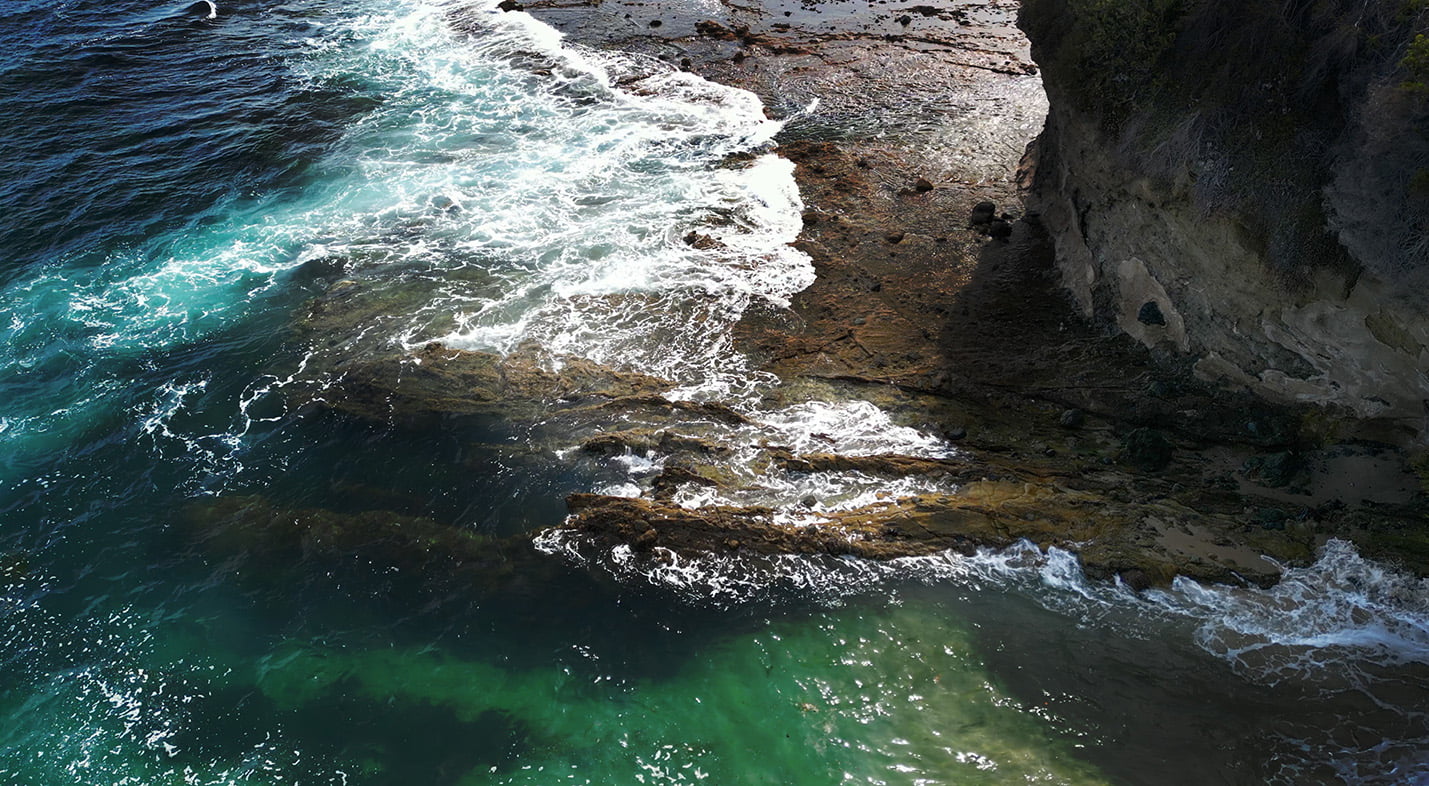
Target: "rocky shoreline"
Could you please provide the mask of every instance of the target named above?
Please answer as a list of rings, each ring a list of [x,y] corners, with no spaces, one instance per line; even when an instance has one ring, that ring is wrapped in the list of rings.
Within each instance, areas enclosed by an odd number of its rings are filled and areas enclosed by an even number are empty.
[[[825,551],[836,548],[876,558],[1029,539],[1041,546],[1074,547],[1093,576],[1121,575],[1133,584],[1164,583],[1177,574],[1218,581],[1272,583],[1278,570],[1260,554],[1284,563],[1305,563],[1328,536],[1349,537],[1371,556],[1400,562],[1422,575],[1429,569],[1424,493],[1403,454],[1384,445],[1338,441],[1336,415],[1315,408],[1278,405],[1199,383],[1186,365],[1086,322],[1063,289],[1050,242],[1035,215],[1025,216],[1018,184],[1029,185],[1035,161],[1024,154],[1043,113],[1036,67],[1016,23],[1018,3],[785,3],[769,0],[755,7],[725,3],[714,12],[661,2],[530,3],[523,9],[557,27],[575,42],[652,54],[708,78],[754,91],[787,124],[776,152],[794,162],[806,210],[798,247],[814,260],[818,279],[784,311],[752,313],[740,327],[741,345],[780,377],[837,380],[869,397],[911,398],[970,454],[966,463],[999,478],[963,484],[956,496],[916,499],[836,517],[837,547],[820,531],[804,537],[763,527],[768,511],[678,511],[654,502],[574,497],[570,527],[648,548]],[[999,204],[1012,236],[994,240],[968,220],[983,201]],[[904,465],[892,473],[926,471]]]
[[[797,247],[813,261],[817,279],[785,308],[756,306],[735,327],[736,348],[777,382],[761,394],[771,407],[823,399],[871,402],[901,426],[938,435],[955,452],[947,456],[836,450],[792,442],[720,400],[682,400],[668,380],[529,348],[503,357],[430,343],[405,355],[372,340],[374,320],[423,293],[331,279],[294,325],[295,341],[316,348],[305,363],[309,380],[288,390],[289,404],[422,434],[497,427],[530,462],[551,461],[552,450],[595,475],[624,459],[659,457],[639,496],[579,493],[566,500],[570,515],[536,539],[558,532],[606,549],[625,548],[636,566],[705,553],[847,555],[876,560],[1033,543],[1077,552],[1089,576],[1140,588],[1166,585],[1175,577],[1264,587],[1276,581],[1282,565],[1307,564],[1330,537],[1352,540],[1364,555],[1429,575],[1429,517],[1424,480],[1401,449],[1346,437],[1355,425],[1332,410],[1272,403],[1200,382],[1186,361],[1088,321],[1064,288],[1050,235],[1022,204],[1037,165],[1030,151],[1047,107],[1011,0],[924,5],[872,2],[726,4],[698,11],[671,1],[504,2],[554,25],[576,43],[640,53],[756,93],[785,124],[774,152],[793,162],[805,209]],[[448,535],[420,509],[286,510],[264,500],[243,498],[197,506],[190,517],[193,536],[217,555],[257,550],[367,556],[374,536],[384,560],[498,593],[552,567],[526,533],[474,538]],[[772,503],[759,489],[833,473],[896,489],[857,505],[826,506],[815,496]],[[712,240],[693,231],[684,241],[698,248]]]

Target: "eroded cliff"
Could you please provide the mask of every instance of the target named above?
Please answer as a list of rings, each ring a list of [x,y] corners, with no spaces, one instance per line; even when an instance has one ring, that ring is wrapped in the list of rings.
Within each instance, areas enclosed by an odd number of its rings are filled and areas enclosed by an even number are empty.
[[[1084,313],[1192,365],[1197,374],[1280,400],[1321,403],[1355,416],[1363,435],[1406,443],[1425,442],[1429,378],[1429,7],[1424,0],[1217,3],[1210,0],[1026,0],[1020,18],[1042,71],[1052,110],[1038,144],[1033,202],[1055,239],[1063,280]]]

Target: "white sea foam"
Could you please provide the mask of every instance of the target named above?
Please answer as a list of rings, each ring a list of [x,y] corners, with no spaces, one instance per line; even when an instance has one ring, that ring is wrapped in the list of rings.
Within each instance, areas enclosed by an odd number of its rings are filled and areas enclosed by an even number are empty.
[[[559,47],[546,28],[524,14],[489,15],[484,9],[462,17],[482,34],[425,48],[406,44],[399,48],[429,65],[435,59],[510,58],[540,42],[547,70],[567,77],[513,97],[519,114],[548,120],[509,146],[464,157],[464,166],[481,165],[508,180],[501,189],[475,189],[458,181],[445,190],[461,208],[459,248],[498,261],[503,286],[493,296],[472,298],[456,310],[457,327],[440,338],[455,346],[504,352],[533,343],[556,355],[569,354],[668,377],[705,392],[739,386],[748,373],[730,349],[730,329],[747,307],[759,299],[779,304],[812,281],[812,269],[806,257],[787,245],[798,235],[800,204],[790,162],[766,154],[744,167],[720,167],[729,154],[757,151],[777,130],[752,94],[708,82],[665,65],[626,56]],[[683,239],[692,231],[702,238],[693,245]]]
[[[766,601],[772,593],[796,590],[828,602],[906,582],[954,582],[985,587],[1019,587],[1050,608],[1090,624],[1106,624],[1128,633],[1146,626],[1148,620],[1188,620],[1194,623],[1194,642],[1254,680],[1269,683],[1290,676],[1300,678],[1325,670],[1364,676],[1366,667],[1429,663],[1429,579],[1419,579],[1365,559],[1347,541],[1329,540],[1314,564],[1286,570],[1280,583],[1270,589],[1205,585],[1180,577],[1170,589],[1137,594],[1119,584],[1088,581],[1074,554],[1056,548],[1043,551],[1027,541],[1003,550],[984,549],[971,556],[950,552],[878,562],[845,557],[791,556],[767,557],[727,553],[685,558],[668,552],[637,556],[622,545],[604,554],[578,534],[557,530],[543,533],[536,543],[542,550],[609,570],[615,577],[671,589],[690,602],[726,605]]]
[[[596,569],[606,571],[619,580],[644,584],[669,591],[691,604],[724,607],[766,602],[794,592],[827,603],[836,603],[850,596],[875,591],[900,577],[930,580],[968,579],[976,573],[976,562],[952,552],[925,557],[877,562],[845,557],[790,555],[769,556],[713,553],[686,557],[664,548],[655,548],[649,553],[639,555],[623,544],[603,549],[580,534],[554,528],[540,533],[534,541],[539,550]]]
[[[317,260],[338,260],[346,274],[381,286],[413,279],[430,280],[429,296],[373,318],[368,335],[385,337],[394,348],[438,338],[463,346],[504,352],[534,341],[553,355],[574,354],[679,380],[693,393],[747,386],[750,376],[730,346],[730,328],[753,302],[781,303],[813,279],[810,262],[787,244],[798,232],[801,206],[789,162],[760,153],[779,127],[748,92],[711,83],[653,60],[568,47],[556,31],[524,13],[500,13],[489,3],[376,0],[332,11],[321,20],[324,34],[288,62],[296,76],[320,89],[357,90],[373,103],[315,167],[304,192],[264,195],[236,204],[222,221],[113,255],[105,264],[81,269],[55,268],[0,289],[10,369],[38,379],[52,367],[75,380],[75,399],[55,418],[53,389],[34,405],[17,393],[0,440],[25,440],[48,428],[61,440],[106,413],[124,379],[110,367],[130,358],[204,339],[262,308],[288,285],[290,271]],[[745,166],[723,166],[734,153],[755,155]],[[693,245],[683,240],[690,231],[709,238]]]
[[[1302,673],[1310,669],[1342,668],[1348,656],[1359,662],[1390,666],[1410,663],[1429,664],[1429,579],[1418,579],[1361,557],[1346,541],[1332,540],[1325,545],[1317,561],[1308,567],[1286,569],[1279,584],[1265,591],[1204,586],[1184,578],[1176,580],[1171,592],[1160,596],[1174,609],[1207,621],[1196,631],[1197,644],[1235,664],[1238,668],[1268,678],[1288,672]]]
[[[912,428],[895,424],[889,414],[867,401],[852,400],[839,402],[812,401],[774,410],[754,413],[752,417],[770,432],[769,438],[799,453],[831,453],[853,456],[896,454],[928,458],[946,458],[955,454],[955,450],[944,440]]]
[[[716,506],[758,506],[772,508],[782,523],[804,523],[825,520],[824,514],[882,504],[927,494],[952,493],[958,487],[945,476],[935,473],[890,478],[854,470],[797,471],[783,467],[768,454],[770,447],[796,454],[830,454],[854,457],[892,455],[937,459],[955,458],[959,452],[944,440],[929,433],[895,423],[888,413],[863,400],[828,401],[812,400],[786,406],[771,407],[743,402],[746,421],[736,425],[692,421],[672,427],[671,432],[687,431],[721,445],[729,454],[717,460],[728,481],[715,485],[685,483],[674,492],[672,502],[688,509]],[[610,463],[626,474],[622,495],[629,496],[632,488],[646,492],[669,457],[656,448],[638,456],[617,456]],[[575,451],[562,451],[561,455],[571,457]]]

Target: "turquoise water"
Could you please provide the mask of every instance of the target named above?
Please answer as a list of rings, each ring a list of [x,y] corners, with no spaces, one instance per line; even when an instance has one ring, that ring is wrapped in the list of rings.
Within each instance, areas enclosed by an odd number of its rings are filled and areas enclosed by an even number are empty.
[[[388,0],[230,0],[211,21],[152,0],[52,4],[11,0],[0,11],[0,334],[0,782],[17,784],[1110,783],[1412,782],[1428,774],[1429,589],[1335,546],[1275,594],[1184,586],[1150,598],[1085,583],[1067,555],[1027,551],[870,565],[841,561],[693,561],[643,573],[622,556],[549,540],[529,549],[531,533],[561,521],[566,493],[596,489],[640,494],[654,457],[579,458],[561,426],[488,419],[431,424],[375,423],[287,404],[287,390],[320,385],[333,356],[399,351],[434,338],[470,349],[570,354],[669,378],[687,398],[724,400],[751,416],[749,425],[698,428],[733,444],[767,438],[843,451],[956,456],[952,448],[868,404],[814,389],[790,406],[763,401],[773,381],[751,372],[731,349],[730,328],[749,307],[776,307],[812,279],[809,262],[786,245],[798,230],[800,203],[787,163],[763,153],[777,129],[752,96],[636,59],[575,49],[533,19],[475,4]],[[735,500],[687,492],[681,502],[790,505],[816,493],[820,510],[916,490],[866,478],[746,476]],[[330,343],[290,330],[307,302],[341,281],[380,295]],[[257,509],[339,540],[294,539],[242,517]],[[396,522],[445,547],[419,552],[381,528]],[[682,240],[692,230],[720,241],[702,250]],[[727,166],[730,155],[756,153],[753,165]]]

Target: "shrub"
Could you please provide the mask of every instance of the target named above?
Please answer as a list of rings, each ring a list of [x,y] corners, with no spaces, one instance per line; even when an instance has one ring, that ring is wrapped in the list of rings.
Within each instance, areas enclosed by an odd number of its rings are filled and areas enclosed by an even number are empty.
[[[1409,44],[1405,57],[1400,61],[1400,65],[1406,72],[1405,81],[1401,83],[1401,88],[1415,93],[1429,93],[1429,36],[1420,33]]]

